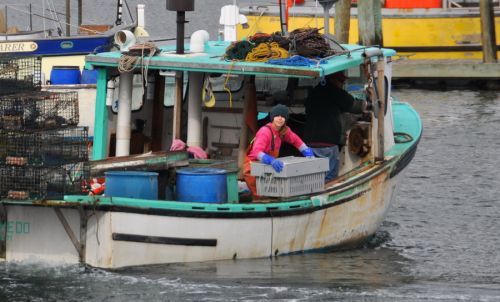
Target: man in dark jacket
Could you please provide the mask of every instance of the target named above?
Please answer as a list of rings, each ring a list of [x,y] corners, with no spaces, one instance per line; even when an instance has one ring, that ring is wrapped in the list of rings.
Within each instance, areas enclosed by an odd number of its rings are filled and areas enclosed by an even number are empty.
[[[315,156],[329,158],[329,171],[324,179],[327,182],[338,176],[338,169],[339,145],[343,144],[343,133],[341,117],[342,112],[361,113],[368,108],[367,101],[356,99],[342,88],[347,78],[343,72],[338,72],[325,77],[326,83],[320,83],[311,90],[305,103],[306,115],[306,120],[304,134],[304,140],[309,147],[313,150]]]

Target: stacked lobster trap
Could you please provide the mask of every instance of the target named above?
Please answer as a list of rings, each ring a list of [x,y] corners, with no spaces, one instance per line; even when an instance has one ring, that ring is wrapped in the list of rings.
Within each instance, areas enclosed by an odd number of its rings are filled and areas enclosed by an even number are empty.
[[[40,81],[36,78],[40,68],[40,59],[35,57],[6,57],[0,56],[0,199],[17,200],[29,200],[53,198],[60,198],[66,194],[82,193],[82,184],[89,176],[88,159],[88,129],[84,127],[79,127],[78,96],[77,92],[54,92],[40,91]],[[17,66],[32,66],[31,77],[22,76],[11,70]],[[6,72],[2,74],[2,66],[12,66]],[[31,73],[23,70],[24,75]]]

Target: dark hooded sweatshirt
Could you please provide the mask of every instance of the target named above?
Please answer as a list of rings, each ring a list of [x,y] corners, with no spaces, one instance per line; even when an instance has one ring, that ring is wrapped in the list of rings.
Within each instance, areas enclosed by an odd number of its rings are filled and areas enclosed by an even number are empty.
[[[311,90],[305,103],[306,115],[306,120],[304,134],[304,142],[311,147],[325,147],[335,145],[340,145],[344,144],[343,132],[341,120],[341,112],[361,113],[366,105],[366,101],[357,100],[346,91],[332,84],[328,83],[324,87],[320,84]]]

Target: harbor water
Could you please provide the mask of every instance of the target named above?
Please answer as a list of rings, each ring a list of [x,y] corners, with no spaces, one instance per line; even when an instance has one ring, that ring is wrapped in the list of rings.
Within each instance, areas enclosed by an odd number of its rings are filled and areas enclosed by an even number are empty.
[[[77,266],[54,267],[36,263],[0,263],[0,301],[254,301],[500,301],[500,238],[498,234],[500,215],[498,152],[500,148],[500,92],[463,90],[441,91],[395,89],[394,95],[412,104],[422,116],[424,133],[414,160],[408,167],[394,202],[382,227],[364,247],[349,251],[306,254],[259,259],[148,266],[111,271]]]
[[[471,90],[424,90],[395,88],[393,93],[398,99],[411,103],[421,115],[425,130],[414,159],[408,167],[386,219],[376,235],[361,248],[347,251],[304,254],[271,258],[146,266],[111,271],[79,266],[53,266],[29,261],[20,263],[0,263],[0,301],[282,301],[500,301],[500,199],[499,195],[500,177],[498,160],[500,147],[500,92]],[[187,13],[189,32],[199,26],[217,28],[219,6],[234,1],[196,0],[197,13]],[[175,23],[174,13],[165,11],[165,1],[143,1],[146,5],[148,27],[155,24]],[[84,7],[94,2],[93,14],[100,14],[106,10],[101,8],[103,1],[84,1]],[[173,26],[168,33],[156,28],[157,36],[174,36]],[[128,1],[131,7],[140,2]],[[192,19],[194,15],[203,17]]]

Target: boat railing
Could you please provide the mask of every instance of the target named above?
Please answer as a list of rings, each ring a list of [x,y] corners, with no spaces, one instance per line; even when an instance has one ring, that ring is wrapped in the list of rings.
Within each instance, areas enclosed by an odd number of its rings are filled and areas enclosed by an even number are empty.
[[[22,28],[22,31],[33,31],[34,18],[39,18],[43,20],[43,30],[50,34],[50,30],[46,29],[45,21],[49,21],[54,22],[58,32],[62,32],[62,24],[65,24],[59,20],[59,16],[65,16],[65,14],[50,8],[46,8],[42,6],[30,4],[28,5],[23,4],[19,5],[11,4],[0,7],[0,33],[17,33],[20,25],[24,26],[28,25],[28,27]],[[40,9],[43,13],[38,13],[33,10],[33,7]],[[15,24],[9,22],[11,18],[16,21]]]
[[[39,28],[35,30],[45,32],[45,36],[52,36],[55,30],[57,36],[69,36],[71,31],[75,32],[82,35],[90,35],[103,33],[111,29],[114,25],[89,23],[83,24],[80,16],[77,24],[70,24],[70,19],[67,13],[57,11],[54,5],[46,5],[28,4],[12,4],[0,6],[0,34],[16,34],[20,32],[34,31],[34,25],[36,22],[38,25],[41,19],[43,31]],[[123,23],[122,26],[127,27],[131,27],[132,25]],[[135,23],[131,16],[132,23]]]

